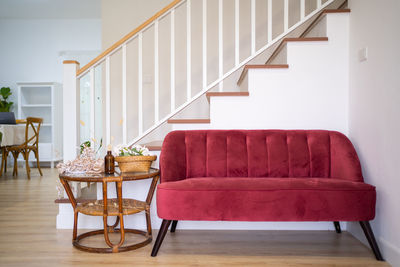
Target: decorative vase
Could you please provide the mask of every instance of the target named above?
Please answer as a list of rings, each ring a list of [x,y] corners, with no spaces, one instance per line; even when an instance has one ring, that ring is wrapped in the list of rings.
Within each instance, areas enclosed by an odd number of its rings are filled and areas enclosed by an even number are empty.
[[[123,172],[148,172],[150,168],[153,161],[156,160],[157,156],[155,155],[151,155],[153,156],[119,156],[115,157],[115,161],[118,162],[118,165],[122,173]]]

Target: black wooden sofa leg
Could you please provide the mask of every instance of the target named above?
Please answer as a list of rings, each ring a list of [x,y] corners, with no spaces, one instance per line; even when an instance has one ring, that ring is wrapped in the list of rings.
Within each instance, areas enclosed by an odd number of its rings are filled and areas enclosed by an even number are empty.
[[[373,233],[371,226],[370,227],[369,221],[360,221],[360,224],[369,243],[369,244],[373,251],[377,260],[382,261],[384,261]]]
[[[341,233],[341,229],[340,222],[338,221],[334,221],[334,226],[337,233]]]
[[[175,220],[173,221],[172,222],[171,230],[169,231],[174,232],[175,232],[178,221]]]
[[[163,220],[154,245],[152,251],[151,256],[153,257],[157,256],[157,254],[165,236],[171,223],[171,220]]]

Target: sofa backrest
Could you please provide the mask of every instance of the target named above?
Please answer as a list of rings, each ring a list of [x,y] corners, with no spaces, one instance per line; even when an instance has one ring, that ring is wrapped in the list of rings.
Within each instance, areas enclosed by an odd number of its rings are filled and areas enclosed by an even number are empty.
[[[353,146],[347,137],[339,132],[320,130],[193,130],[191,131],[174,131],[169,133],[164,140],[160,158],[161,182],[173,181],[198,177],[300,177],[336,178],[354,181],[363,181],[359,160]]]

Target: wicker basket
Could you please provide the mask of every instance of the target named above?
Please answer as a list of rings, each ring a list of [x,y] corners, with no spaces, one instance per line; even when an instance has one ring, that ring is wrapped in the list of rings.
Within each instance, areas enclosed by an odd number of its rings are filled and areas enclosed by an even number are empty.
[[[149,171],[151,165],[154,160],[156,160],[157,156],[155,155],[153,156],[119,156],[115,157],[115,161],[118,162],[118,165],[122,173],[123,172],[145,172]]]

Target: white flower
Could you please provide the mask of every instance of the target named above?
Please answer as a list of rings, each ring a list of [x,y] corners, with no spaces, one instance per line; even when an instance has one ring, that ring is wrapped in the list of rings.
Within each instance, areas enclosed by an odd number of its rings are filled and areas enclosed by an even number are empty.
[[[119,156],[121,151],[125,146],[126,148],[126,146],[122,144],[118,144],[120,145],[117,145],[113,147],[113,151],[111,152],[113,152],[113,156]]]
[[[149,150],[144,146],[137,145],[133,146],[133,149],[132,149],[135,155],[139,155],[148,156],[149,154]]]
[[[118,144],[120,145],[115,146],[113,150],[114,157],[115,156],[120,156],[122,153],[124,157],[125,156],[131,155],[132,156],[139,156],[141,155],[146,156],[150,155],[149,150],[149,149],[144,146],[136,145],[132,146],[131,148],[126,145],[122,144]]]
[[[149,149],[144,146],[142,148],[142,155],[147,156],[151,155],[149,153]]]

